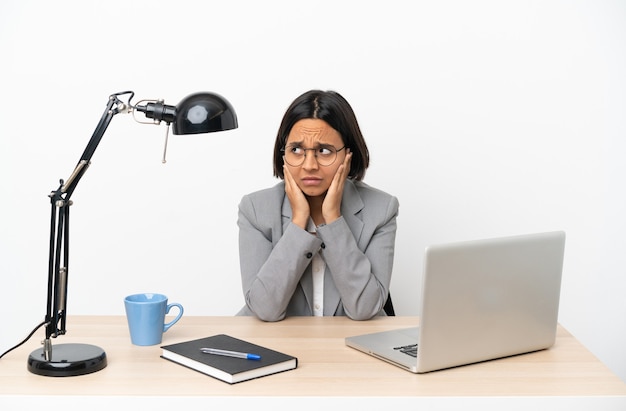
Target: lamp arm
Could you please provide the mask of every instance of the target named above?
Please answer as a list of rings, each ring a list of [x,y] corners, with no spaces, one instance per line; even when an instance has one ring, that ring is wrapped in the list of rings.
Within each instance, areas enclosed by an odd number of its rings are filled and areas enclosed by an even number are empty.
[[[44,342],[44,357],[49,361],[52,349],[50,339],[66,333],[66,313],[69,251],[69,208],[72,204],[70,198],[78,183],[90,165],[90,161],[114,115],[123,112],[129,112],[132,108],[130,101],[135,93],[128,91],[114,94],[110,96],[105,110],[77,165],[67,181],[60,180],[60,186],[50,194],[51,204],[51,211],[47,303],[47,309],[45,318],[46,336]],[[121,102],[119,95],[130,94],[128,103]]]
[[[123,112],[129,112],[132,108],[130,101],[135,93],[131,91],[116,93],[110,96],[106,107],[102,116],[75,169],[68,179],[62,187],[63,193],[67,193],[65,199],[69,199],[79,181],[90,164],[91,159],[112,119],[117,114]],[[127,103],[122,102],[118,97],[125,94],[131,94]]]

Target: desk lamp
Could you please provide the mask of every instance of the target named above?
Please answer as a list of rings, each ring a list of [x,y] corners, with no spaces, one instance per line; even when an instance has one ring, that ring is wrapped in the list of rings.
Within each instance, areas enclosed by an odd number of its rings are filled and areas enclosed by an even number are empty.
[[[197,93],[189,95],[176,106],[167,105],[161,100],[142,100],[135,105],[130,104],[135,92],[126,91],[111,95],[103,115],[77,165],[67,181],[60,180],[60,186],[49,195],[51,202],[51,214],[49,260],[47,298],[47,309],[44,322],[45,330],[45,339],[42,343],[43,347],[32,352],[28,359],[28,368],[31,373],[47,376],[74,376],[87,374],[98,371],[106,367],[107,363],[106,353],[99,347],[88,344],[60,344],[53,346],[50,340],[66,333],[69,242],[69,211],[72,204],[70,198],[80,179],[90,165],[90,160],[113,117],[120,113],[132,113],[137,122],[155,124],[166,123],[166,150],[170,124],[175,135],[206,133],[234,129],[238,126],[236,114],[229,102],[216,93]],[[148,120],[137,120],[136,112],[142,113]],[[120,96],[128,96],[127,103],[120,100]],[[165,150],[163,160],[165,163]]]

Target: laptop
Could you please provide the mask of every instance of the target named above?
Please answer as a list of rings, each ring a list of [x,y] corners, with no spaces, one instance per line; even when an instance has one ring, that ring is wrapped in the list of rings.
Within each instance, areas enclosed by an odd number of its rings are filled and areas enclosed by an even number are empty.
[[[425,252],[419,327],[408,328],[348,337],[344,340],[346,345],[415,373],[423,373],[546,349],[555,344],[565,241],[565,232],[558,231],[435,245],[426,248]]]

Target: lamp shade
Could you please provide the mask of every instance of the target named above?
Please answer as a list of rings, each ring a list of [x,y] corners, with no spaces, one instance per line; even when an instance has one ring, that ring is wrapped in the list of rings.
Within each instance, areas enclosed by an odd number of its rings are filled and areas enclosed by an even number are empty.
[[[177,135],[205,133],[228,130],[237,128],[238,124],[236,114],[231,104],[224,98],[218,94],[207,92],[201,92],[192,94],[184,98],[176,107],[175,119],[172,125],[173,133]]]

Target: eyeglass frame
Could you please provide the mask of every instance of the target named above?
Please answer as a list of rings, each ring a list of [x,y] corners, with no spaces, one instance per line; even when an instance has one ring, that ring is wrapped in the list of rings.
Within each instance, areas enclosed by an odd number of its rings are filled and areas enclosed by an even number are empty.
[[[297,167],[302,166],[306,160],[307,151],[314,151],[314,156],[316,161],[319,166],[324,167],[328,167],[332,165],[336,162],[338,156],[337,155],[340,151],[344,150],[347,146],[345,145],[338,149],[332,145],[328,144],[322,145],[316,148],[306,148],[296,145],[292,144],[282,148],[280,152],[283,152],[283,158],[285,162],[289,165],[293,167]],[[294,165],[288,162],[286,158],[286,150],[288,147],[297,148],[304,150],[303,158],[301,163]],[[335,152],[335,157],[330,164],[321,164],[318,159],[318,156],[316,150],[319,150],[321,148],[332,148]]]

